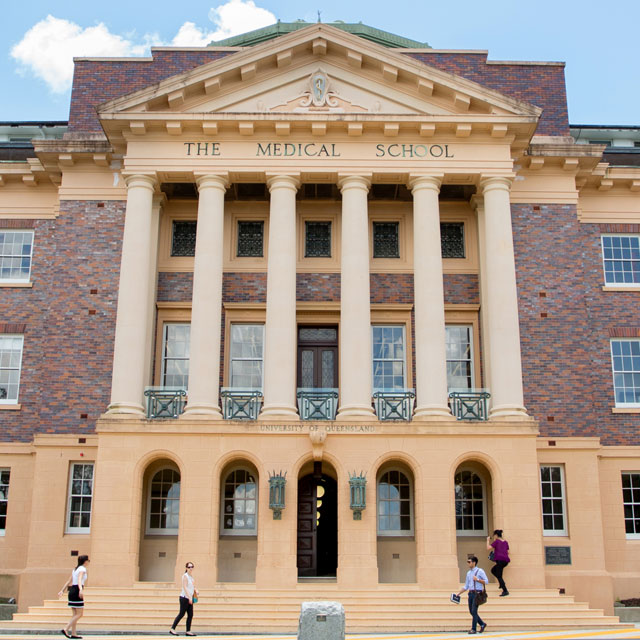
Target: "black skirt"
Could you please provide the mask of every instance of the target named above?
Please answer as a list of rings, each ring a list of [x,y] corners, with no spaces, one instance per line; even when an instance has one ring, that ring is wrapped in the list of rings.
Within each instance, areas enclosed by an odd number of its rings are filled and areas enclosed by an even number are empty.
[[[74,608],[84,608],[84,599],[80,598],[78,585],[73,585],[69,587],[68,594],[68,606]]]

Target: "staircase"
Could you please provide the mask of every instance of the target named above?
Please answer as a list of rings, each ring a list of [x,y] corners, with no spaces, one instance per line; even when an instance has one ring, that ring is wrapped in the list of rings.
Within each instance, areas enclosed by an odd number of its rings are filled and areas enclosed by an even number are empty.
[[[449,602],[450,592],[439,590],[425,591],[412,584],[383,584],[371,589],[345,590],[334,584],[298,584],[296,590],[257,590],[255,585],[234,583],[201,590],[195,609],[193,628],[196,632],[239,633],[295,633],[302,601],[332,600],[341,602],[345,607],[347,632],[352,633],[387,633],[467,630],[470,621],[465,594],[461,606]],[[587,604],[575,602],[573,596],[563,595],[552,589],[525,589],[512,591],[507,598],[499,598],[497,587],[490,585],[488,603],[481,608],[481,614],[491,631],[536,629],[625,628],[634,626],[621,624],[616,616],[605,616],[602,610],[590,609]],[[148,632],[167,631],[178,611],[178,591],[175,586],[164,583],[137,583],[132,587],[123,589],[87,587],[85,591],[86,611],[78,626],[84,631],[127,631]],[[0,631],[60,629],[69,620],[70,612],[65,600],[46,600],[42,606],[30,607],[29,612],[15,614],[12,621],[0,621]]]

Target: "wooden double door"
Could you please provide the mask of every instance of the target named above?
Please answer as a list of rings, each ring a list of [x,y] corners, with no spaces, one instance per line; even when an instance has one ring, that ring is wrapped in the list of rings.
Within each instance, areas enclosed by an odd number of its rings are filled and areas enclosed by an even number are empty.
[[[338,388],[338,326],[330,326],[298,326],[298,345],[297,386],[303,388]]]
[[[299,480],[298,489],[297,567],[299,577],[335,577],[337,569],[338,538],[337,533],[337,482],[329,476],[317,472],[303,477]]]

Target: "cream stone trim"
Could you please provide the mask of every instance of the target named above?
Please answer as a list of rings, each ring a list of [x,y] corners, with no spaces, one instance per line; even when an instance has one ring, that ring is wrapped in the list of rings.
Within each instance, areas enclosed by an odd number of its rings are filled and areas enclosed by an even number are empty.
[[[340,222],[340,202],[331,200],[321,201],[298,201],[297,206],[298,231],[297,238],[297,273],[340,272],[341,227]],[[305,258],[306,222],[331,222],[331,258]]]
[[[636,292],[640,291],[640,285],[633,285],[622,287],[624,286],[615,286],[605,285],[601,287],[602,291],[609,292]]]
[[[33,288],[33,282],[0,282],[0,288]]]
[[[262,272],[267,270],[269,242],[269,201],[255,201],[225,203],[225,270],[241,272]],[[238,224],[242,221],[263,221],[263,257],[237,257],[238,233]]]
[[[612,407],[611,413],[616,414],[640,414],[640,407]]]
[[[371,273],[411,272],[413,265],[412,227],[413,219],[411,202],[396,202],[390,203],[369,201],[369,230],[369,267]],[[383,222],[398,223],[399,258],[374,258],[373,227],[373,222]]]
[[[8,411],[6,410],[13,411],[11,410],[16,411],[21,409],[21,404],[0,404],[0,411]]]
[[[462,203],[442,201],[440,204],[440,222],[460,222],[464,224],[465,258],[459,259],[447,258],[443,258],[443,273],[479,273],[478,242],[478,232],[477,217],[471,207],[468,203]]]

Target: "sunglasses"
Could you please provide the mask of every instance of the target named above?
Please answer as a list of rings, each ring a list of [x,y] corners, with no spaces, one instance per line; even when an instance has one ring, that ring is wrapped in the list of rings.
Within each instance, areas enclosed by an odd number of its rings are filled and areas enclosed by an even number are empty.
[[[194,565],[189,565],[188,564],[187,569],[193,569],[194,567]]]

